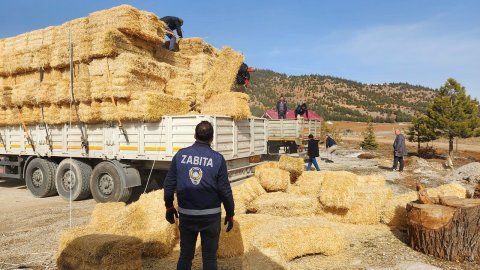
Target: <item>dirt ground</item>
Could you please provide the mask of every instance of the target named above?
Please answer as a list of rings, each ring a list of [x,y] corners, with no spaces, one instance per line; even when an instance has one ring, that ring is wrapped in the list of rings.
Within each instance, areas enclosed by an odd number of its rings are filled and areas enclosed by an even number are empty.
[[[72,203],[70,209],[70,203],[57,196],[40,199],[32,197],[23,183],[16,180],[0,180],[0,220],[0,269],[17,269],[21,268],[44,269],[56,269],[55,257],[59,236],[63,229],[88,222],[95,203],[92,199]],[[418,267],[402,269],[429,269],[418,266],[419,263],[436,266],[442,269],[480,269],[479,264],[447,262],[433,258],[412,250],[404,243],[406,236],[405,231],[392,231],[387,225],[373,225],[369,226],[332,223],[332,225],[343,233],[350,243],[342,254],[329,257],[318,255],[307,256],[293,260],[290,264],[292,269],[401,269],[399,268],[391,268],[409,262]],[[391,149],[391,142],[382,144],[379,150],[372,152],[376,159],[360,159],[356,156],[361,153],[356,140],[344,140],[337,154],[333,159],[335,163],[328,163],[323,159],[327,156],[322,152],[319,164],[323,170],[346,170],[361,174],[382,173],[396,194],[412,190],[415,184],[419,182],[431,187],[443,184],[443,177],[449,172],[442,167],[442,156],[428,160],[428,168],[420,168],[412,162],[413,158],[407,158],[407,166],[405,175],[401,176],[396,172],[387,170],[392,164]],[[177,247],[170,256],[162,259],[144,259],[144,269],[174,269],[179,252]],[[241,269],[241,258],[219,260],[219,269]],[[478,153],[459,153],[457,164],[478,161]],[[198,250],[194,263],[194,269],[201,269],[201,254]],[[415,147],[409,147],[413,151]]]

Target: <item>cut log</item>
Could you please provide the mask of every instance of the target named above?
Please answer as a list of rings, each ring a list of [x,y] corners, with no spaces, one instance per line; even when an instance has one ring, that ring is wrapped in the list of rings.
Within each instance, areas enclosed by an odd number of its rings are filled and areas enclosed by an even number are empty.
[[[423,204],[418,201],[407,203],[408,243],[413,249],[432,256],[447,260],[460,262],[469,261],[480,262],[480,199],[466,199],[455,197],[439,197],[439,204]]]

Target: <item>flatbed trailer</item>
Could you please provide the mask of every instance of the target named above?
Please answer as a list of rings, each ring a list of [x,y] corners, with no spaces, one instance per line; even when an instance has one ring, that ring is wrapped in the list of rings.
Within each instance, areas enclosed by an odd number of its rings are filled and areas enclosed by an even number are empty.
[[[316,140],[320,140],[321,124],[321,120],[310,120],[302,118],[297,119],[281,119],[269,120],[268,125],[268,129],[267,150],[269,155],[274,155],[279,154],[281,149],[288,154],[297,153],[302,154],[306,151],[308,143],[308,135],[312,134]]]
[[[92,194],[97,202],[118,201],[127,201],[130,197],[133,188],[142,185],[149,175],[162,182],[173,157],[180,149],[191,145],[194,141],[194,129],[199,122],[205,120],[210,121],[214,128],[214,139],[211,147],[222,154],[226,158],[230,182],[238,181],[252,175],[254,166],[266,152],[267,140],[267,119],[258,118],[236,121],[229,117],[201,115],[189,115],[185,116],[164,116],[161,121],[153,123],[128,122],[119,127],[116,123],[57,125],[12,126],[0,127],[0,166],[4,166],[4,172],[0,173],[0,177],[25,180],[28,189],[37,197],[45,197],[57,194],[68,200],[78,200],[86,198]]]

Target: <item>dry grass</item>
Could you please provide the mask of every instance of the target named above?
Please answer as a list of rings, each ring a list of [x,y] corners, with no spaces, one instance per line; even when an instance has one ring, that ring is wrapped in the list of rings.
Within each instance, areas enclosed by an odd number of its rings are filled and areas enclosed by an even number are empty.
[[[302,173],[302,174],[294,184],[289,187],[288,192],[289,193],[300,195],[304,195],[313,197],[317,198],[320,196],[321,188],[322,183],[324,178],[324,172],[310,171],[306,171]]]
[[[216,94],[210,98],[204,103],[200,107],[200,111],[202,114],[211,115],[229,116],[236,120],[246,119],[252,115],[249,108],[249,97],[246,93],[232,92],[226,92],[222,93]]]
[[[242,184],[232,187],[232,191],[235,203],[235,213],[237,214],[246,213],[247,209],[247,205],[254,200],[259,196],[266,193],[266,192],[260,184],[256,177],[251,177],[246,179]]]
[[[350,209],[354,200],[355,196],[356,180],[356,175],[352,173],[348,172],[330,172],[328,171],[324,173],[324,179],[321,186],[321,191],[319,199],[323,207],[329,208]]]

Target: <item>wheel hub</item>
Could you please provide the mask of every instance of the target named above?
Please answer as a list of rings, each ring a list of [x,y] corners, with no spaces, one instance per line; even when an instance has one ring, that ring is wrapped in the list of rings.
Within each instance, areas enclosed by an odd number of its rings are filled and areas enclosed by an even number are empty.
[[[99,182],[99,189],[101,192],[103,194],[108,196],[108,195],[112,194],[114,186],[114,182],[112,177],[111,176],[107,174],[104,174],[100,177]]]
[[[39,187],[42,185],[44,180],[43,173],[40,169],[37,168],[33,173],[32,176],[32,182],[34,186],[38,188]]]
[[[64,174],[62,178],[62,184],[65,190],[72,190],[76,183],[76,179],[75,175],[72,170],[67,170]]]

